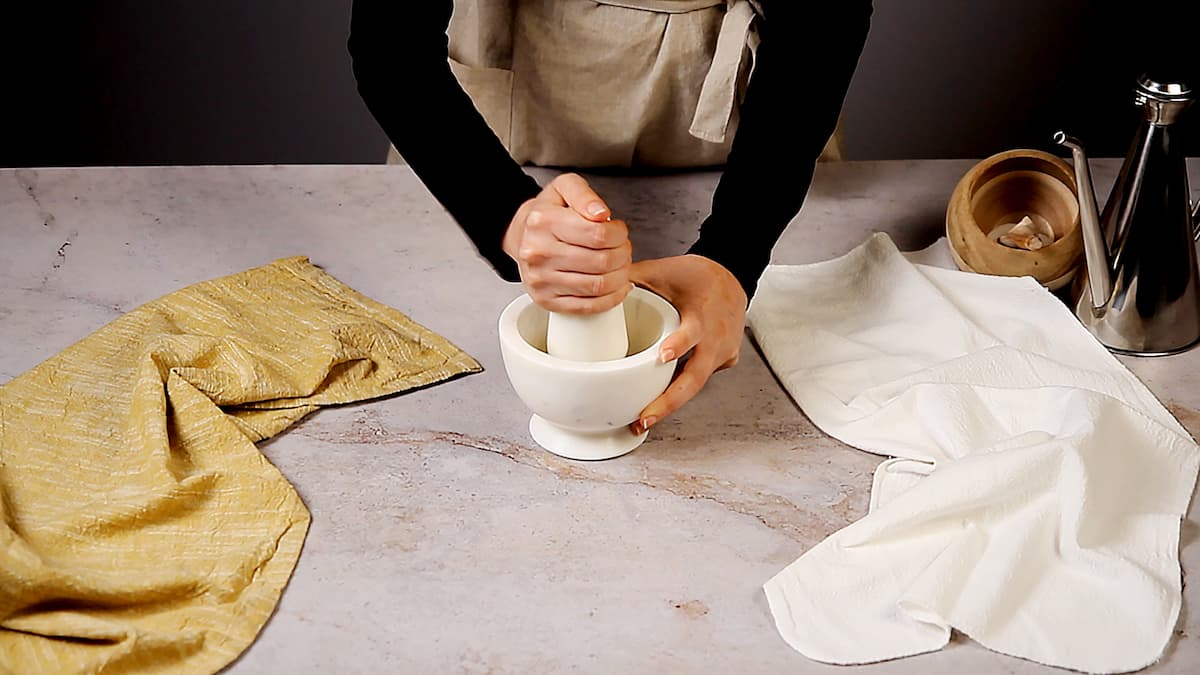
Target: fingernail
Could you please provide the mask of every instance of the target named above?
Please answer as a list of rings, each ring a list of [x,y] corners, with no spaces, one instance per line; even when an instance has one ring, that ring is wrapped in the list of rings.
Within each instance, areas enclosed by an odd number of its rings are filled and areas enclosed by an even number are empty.
[[[664,364],[674,359],[676,355],[675,355],[674,351],[668,348],[669,349],[663,349],[660,353],[660,362]]]
[[[651,416],[643,418],[639,421],[639,426],[641,430],[640,434],[647,431],[658,421],[658,417]]]
[[[592,202],[587,208],[588,213],[592,216],[598,217],[606,212],[607,210],[605,206],[599,202]]]

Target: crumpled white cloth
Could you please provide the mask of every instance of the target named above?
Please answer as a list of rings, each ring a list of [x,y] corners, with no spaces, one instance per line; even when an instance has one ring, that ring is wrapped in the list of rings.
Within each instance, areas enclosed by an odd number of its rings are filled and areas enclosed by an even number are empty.
[[[813,660],[841,664],[866,663],[938,650],[956,628],[989,649],[1051,665],[1098,673],[1128,672],[1156,662],[1172,635],[1180,610],[1179,530],[1196,480],[1200,448],[1152,394],[1083,328],[1064,305],[1031,279],[989,277],[910,263],[886,235],[878,234],[842,258],[806,266],[772,266],[764,273],[748,314],[750,328],[774,373],[816,426],[853,447],[891,457],[876,470],[868,515],[818,544],[764,585],[777,628],[790,645]]]

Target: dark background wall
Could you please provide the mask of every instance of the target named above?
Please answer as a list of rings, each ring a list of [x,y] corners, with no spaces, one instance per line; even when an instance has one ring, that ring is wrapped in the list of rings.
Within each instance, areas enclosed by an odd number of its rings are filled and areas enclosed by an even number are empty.
[[[1132,102],[1132,87],[1141,72],[1148,69],[1168,78],[1180,78],[1200,89],[1200,34],[1184,8],[1196,9],[1196,0],[1150,2],[1075,0],[875,0],[873,26],[845,106],[848,152],[855,158],[978,157],[1014,147],[1048,147],[1052,133],[1060,127],[1081,138],[1096,156],[1123,156],[1140,117]],[[1189,121],[1189,155],[1200,155],[1200,121]]]
[[[356,95],[345,44],[351,0],[207,0],[203,2],[154,2],[146,0],[34,4],[9,14],[0,50],[3,57],[1,166],[247,163],[372,163],[384,160],[386,140]],[[844,110],[850,159],[981,157],[1010,147],[1047,147],[1050,134],[1061,126],[1085,140],[1095,156],[1123,155],[1136,119],[1129,90],[1138,72],[1152,66],[1173,68],[1177,75],[1195,78],[1197,58],[1180,13],[1172,23],[1172,3],[1155,3],[1154,19],[1146,14],[1147,3],[1099,3],[1086,0],[876,0],[872,31]],[[1200,124],[1189,120],[1188,155],[1200,155]],[[803,73],[797,73],[797,97],[823,95],[805,90]]]

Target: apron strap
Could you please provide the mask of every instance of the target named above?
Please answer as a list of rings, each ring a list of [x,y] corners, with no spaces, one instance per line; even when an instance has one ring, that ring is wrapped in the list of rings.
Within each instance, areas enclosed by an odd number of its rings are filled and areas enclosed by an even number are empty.
[[[759,40],[757,33],[751,29],[756,14],[750,0],[728,0],[728,7],[719,32],[717,43],[710,68],[703,83],[694,116],[688,132],[693,136],[707,142],[724,143],[732,116],[739,86],[739,77],[746,54],[750,54],[752,69],[754,57]]]

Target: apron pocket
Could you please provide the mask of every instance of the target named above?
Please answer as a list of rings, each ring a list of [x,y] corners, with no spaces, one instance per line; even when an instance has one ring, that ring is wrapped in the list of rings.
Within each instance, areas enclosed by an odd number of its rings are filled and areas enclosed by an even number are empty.
[[[469,66],[450,57],[449,62],[451,70],[489,126],[506,148],[510,148],[512,111],[513,71],[504,69]]]

